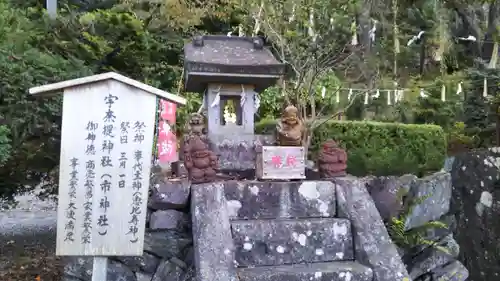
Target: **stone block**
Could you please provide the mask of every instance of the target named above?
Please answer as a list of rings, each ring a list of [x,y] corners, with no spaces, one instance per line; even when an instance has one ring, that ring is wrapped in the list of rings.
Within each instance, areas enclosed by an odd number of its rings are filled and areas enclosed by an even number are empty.
[[[426,222],[439,219],[442,216],[449,212],[452,192],[451,177],[449,173],[445,172],[439,172],[418,180],[415,183],[411,188],[408,196],[413,199],[428,196],[424,201],[414,207],[412,212],[410,213],[406,222],[406,228],[407,230],[424,225]]]
[[[233,219],[261,219],[284,218],[305,218],[334,217],[336,212],[336,202],[335,187],[331,182],[325,181],[280,182],[267,182],[247,181],[243,182],[235,181],[224,182],[225,186],[225,193],[229,215]]]
[[[192,238],[187,234],[181,233],[174,231],[168,230],[166,231],[158,231],[154,232],[148,231],[145,234],[144,247],[144,251],[148,252],[160,257],[164,258],[179,257],[185,248],[192,245]]]
[[[235,260],[239,266],[258,266],[321,262],[332,261],[353,260],[353,243],[350,222],[345,219],[324,218],[320,219],[288,220],[268,220],[232,221],[233,237],[236,249],[235,254]]]
[[[371,196],[383,220],[387,220],[398,215],[402,209],[403,205],[401,198],[398,198],[400,188],[404,188],[407,192],[417,180],[417,177],[413,175],[405,175],[400,177],[391,176],[387,177],[376,177],[366,178],[367,184],[366,182],[367,189]]]
[[[226,206],[226,202],[224,194],[224,187],[221,182],[191,185],[191,210],[193,229],[194,251],[196,274],[198,281],[238,281],[234,266],[234,247],[232,241],[229,217]]]
[[[153,186],[151,195],[148,202],[148,207],[155,210],[182,209],[187,207],[190,193],[190,185],[187,179],[174,179],[158,183]]]
[[[163,230],[167,229],[172,230],[179,230],[181,231],[186,229],[188,225],[188,217],[185,213],[174,210],[159,210],[152,213],[149,225],[152,230]]]
[[[338,212],[340,217],[348,218],[351,222],[351,226],[354,237],[355,256],[357,261],[372,268],[374,277],[373,281],[383,281],[406,280],[411,280],[403,262],[402,261],[396,247],[389,236],[385,226],[372,198],[366,189],[364,181],[353,177],[335,178],[337,193]]]
[[[467,268],[465,268],[459,261],[455,261],[451,263],[440,269],[434,270],[432,274],[433,278],[433,280],[446,281],[464,281],[468,279],[469,275]]]
[[[184,274],[184,270],[169,260],[163,260],[158,267],[157,270],[154,275],[152,281],[182,281],[182,278]]]
[[[137,257],[132,257],[124,256],[116,257],[116,259],[124,264],[129,267],[132,271],[136,272],[138,271],[142,271],[146,273],[154,273],[159,265],[160,259],[153,255],[148,253],[144,253],[143,256]]]
[[[297,264],[291,265],[272,266],[264,267],[244,268],[238,269],[239,281],[303,281],[308,280],[349,281],[373,281],[373,273],[371,269],[355,262],[329,262],[327,263]]]
[[[409,273],[412,279],[410,280],[414,280],[418,277],[433,270],[444,266],[449,263],[454,261],[454,257],[450,254],[442,251],[431,246],[416,256],[412,258],[411,262],[408,268]]]
[[[247,170],[255,170],[256,152],[256,148],[265,145],[274,145],[275,140],[273,136],[263,135],[216,135],[209,135],[211,149],[219,156],[219,169],[222,170],[242,171]]]
[[[135,272],[137,281],[152,281],[153,276],[152,275],[140,272]]]

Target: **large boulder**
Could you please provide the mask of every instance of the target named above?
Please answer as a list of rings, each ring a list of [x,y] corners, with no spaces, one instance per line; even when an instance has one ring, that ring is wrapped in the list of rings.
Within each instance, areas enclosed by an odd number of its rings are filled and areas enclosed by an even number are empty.
[[[499,175],[500,161],[500,147],[480,151],[464,153],[455,157],[451,171],[453,190],[451,210],[457,221],[457,226],[455,237],[460,246],[459,260],[470,270],[470,281],[483,281],[498,280],[500,275],[500,201]]]

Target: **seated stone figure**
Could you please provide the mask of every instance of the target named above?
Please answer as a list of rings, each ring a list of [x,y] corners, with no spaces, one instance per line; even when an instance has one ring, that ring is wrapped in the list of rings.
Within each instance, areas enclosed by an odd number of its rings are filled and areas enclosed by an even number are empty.
[[[202,183],[213,182],[216,178],[217,161],[217,157],[213,151],[209,150],[206,142],[202,140],[201,136],[195,135],[191,135],[186,141],[183,152],[184,158],[184,164],[186,169],[188,173],[188,177],[192,183]]]
[[[290,105],[285,108],[282,116],[280,121],[277,125],[277,144],[280,146],[302,146],[305,144],[303,142],[305,133],[305,129],[304,124],[299,115],[298,109],[294,105]]]
[[[329,178],[346,175],[347,161],[347,154],[344,150],[340,148],[334,140],[328,140],[322,144],[321,148],[318,155],[318,170],[321,178]]]

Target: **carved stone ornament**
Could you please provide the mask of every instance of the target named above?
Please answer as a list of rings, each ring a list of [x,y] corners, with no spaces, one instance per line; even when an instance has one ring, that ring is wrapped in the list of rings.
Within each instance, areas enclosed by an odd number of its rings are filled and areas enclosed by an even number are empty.
[[[201,136],[195,135],[190,135],[186,141],[184,147],[184,164],[186,169],[188,173],[188,177],[192,183],[196,184],[201,183],[213,182],[216,178],[217,162],[217,157],[215,153],[209,150],[206,142],[202,140]]]
[[[335,177],[342,176],[346,175],[347,161],[347,153],[341,148],[337,144],[334,140],[328,140],[322,144],[319,152],[318,159],[318,170],[321,178],[330,178]]]
[[[285,108],[282,116],[280,121],[277,125],[277,142],[279,146],[303,146],[303,141],[305,133],[305,127],[303,122],[299,116],[298,110],[294,105],[290,105]]]

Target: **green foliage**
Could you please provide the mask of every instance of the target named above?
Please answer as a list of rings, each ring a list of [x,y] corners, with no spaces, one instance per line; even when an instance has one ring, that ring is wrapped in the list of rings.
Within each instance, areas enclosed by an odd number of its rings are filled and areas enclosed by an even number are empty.
[[[444,252],[448,253],[447,249],[438,245],[433,241],[425,238],[430,230],[438,228],[447,228],[447,225],[439,221],[430,221],[421,226],[408,230],[405,229],[407,219],[413,212],[414,208],[430,197],[430,194],[409,200],[404,203],[404,207],[401,213],[397,217],[392,217],[386,225],[389,235],[395,244],[406,251],[418,246],[432,246]],[[407,194],[406,188],[400,188],[397,193],[397,197],[400,202],[404,202],[404,198]]]
[[[11,146],[9,136],[10,131],[7,126],[0,126],[0,167],[7,161],[10,156],[11,148]]]
[[[447,132],[447,136],[448,152],[450,154],[454,154],[460,152],[462,152],[467,149],[474,147],[476,142],[477,138],[476,136],[470,136],[466,134],[465,125],[463,122],[456,122],[453,127],[449,128]]]
[[[321,143],[329,139],[333,139],[339,142],[342,147],[346,149],[348,156],[348,173],[356,176],[375,175],[400,175],[409,173],[421,175],[436,171],[441,169],[446,155],[446,139],[443,129],[434,125],[422,125],[352,121],[327,121],[316,129],[314,133],[309,154],[314,158]],[[276,120],[264,120],[256,125],[256,132],[266,134],[274,132]]]
[[[35,38],[42,36],[47,32],[42,24],[31,21],[29,17],[30,11],[9,7],[4,1],[0,1],[0,74],[0,90],[1,94],[0,114],[10,130],[0,130],[1,140],[0,156],[6,162],[0,169],[0,197],[10,197],[16,191],[22,191],[27,187],[39,184],[41,180],[45,180],[50,172],[59,163],[59,144],[61,113],[61,98],[37,98],[28,95],[28,89],[33,86],[85,76],[92,72],[80,60],[70,57],[65,58],[50,52],[41,51],[38,47]],[[11,152],[8,158],[3,157],[9,147],[4,145],[7,136],[10,140]]]

